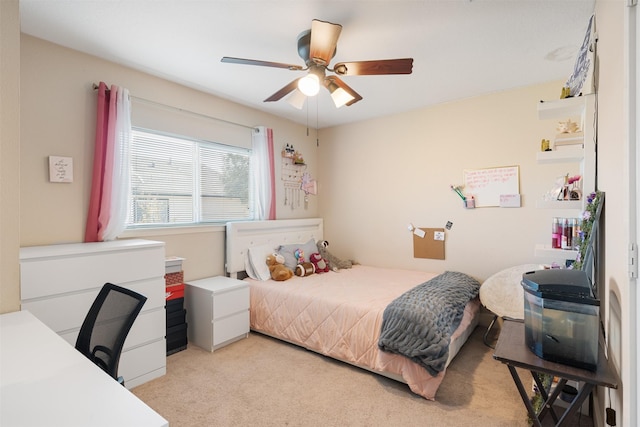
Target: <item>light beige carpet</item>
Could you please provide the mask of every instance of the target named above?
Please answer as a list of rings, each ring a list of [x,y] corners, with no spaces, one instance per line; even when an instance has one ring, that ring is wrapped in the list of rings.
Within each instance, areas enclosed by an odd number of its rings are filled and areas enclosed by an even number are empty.
[[[249,337],[211,353],[190,344],[187,349],[167,358],[167,375],[135,388],[132,392],[175,426],[414,426],[528,426],[526,411],[506,366],[492,359],[493,350],[482,343],[483,327],[478,327],[450,366],[437,395],[437,401],[428,401],[410,392],[406,385],[259,334],[251,333]],[[591,419],[583,416],[572,425],[592,426]]]

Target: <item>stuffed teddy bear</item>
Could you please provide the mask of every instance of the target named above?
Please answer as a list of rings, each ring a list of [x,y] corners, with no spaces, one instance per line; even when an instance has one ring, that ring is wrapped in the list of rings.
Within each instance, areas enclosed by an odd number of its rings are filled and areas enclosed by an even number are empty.
[[[315,269],[315,273],[321,273],[330,271],[329,265],[322,257],[320,253],[314,253],[310,255],[310,260],[313,265]]]
[[[322,258],[330,264],[332,271],[336,271],[339,269],[347,269],[352,268],[353,262],[350,260],[342,260],[332,254],[326,249],[329,244],[327,240],[319,240],[317,244],[318,251]]]
[[[272,279],[278,281],[284,281],[294,276],[292,271],[284,265],[284,257],[278,253],[274,253],[267,256],[266,263],[268,265]]]

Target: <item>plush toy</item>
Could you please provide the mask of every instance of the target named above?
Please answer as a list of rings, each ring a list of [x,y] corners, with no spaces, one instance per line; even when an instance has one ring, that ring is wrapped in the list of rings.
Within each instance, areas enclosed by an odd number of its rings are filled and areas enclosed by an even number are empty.
[[[321,273],[330,271],[329,265],[322,257],[320,253],[314,253],[310,255],[310,260],[313,265],[315,269],[315,273]]]
[[[315,268],[313,264],[310,262],[303,262],[305,263],[298,264],[295,269],[295,275],[302,277],[311,275],[315,272]]]
[[[340,259],[332,254],[326,249],[329,244],[327,240],[322,240],[317,242],[318,251],[322,258],[329,263],[330,267],[333,271],[337,271],[339,269],[347,269],[352,268],[353,261],[349,260],[344,260]]]
[[[297,264],[303,264],[305,261],[305,255],[303,250],[301,249],[296,249],[294,253],[294,255],[297,261]]]
[[[294,276],[292,271],[284,265],[284,257],[278,253],[274,253],[267,256],[266,263],[268,265],[271,275],[272,279],[278,281],[284,281]]]
[[[293,253],[297,261],[297,265],[294,271],[295,275],[303,277],[303,276],[307,276],[315,272],[315,266],[310,262],[306,261],[304,252],[302,249],[298,249]]]

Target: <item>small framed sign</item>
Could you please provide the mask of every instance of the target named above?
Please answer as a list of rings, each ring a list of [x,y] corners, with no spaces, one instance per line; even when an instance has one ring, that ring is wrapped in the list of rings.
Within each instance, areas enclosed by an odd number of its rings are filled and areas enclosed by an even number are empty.
[[[71,157],[49,156],[49,181],[57,183],[69,183],[73,182],[73,161]]]

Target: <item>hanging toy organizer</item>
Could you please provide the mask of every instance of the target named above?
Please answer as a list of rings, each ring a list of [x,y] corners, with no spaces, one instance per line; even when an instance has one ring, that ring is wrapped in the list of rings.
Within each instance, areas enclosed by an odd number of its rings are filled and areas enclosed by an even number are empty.
[[[283,182],[285,192],[284,205],[289,206],[293,209],[302,207],[303,202],[307,208],[306,194],[301,187],[303,178],[306,168],[303,157],[300,153],[294,150],[288,143],[282,153],[282,171],[281,178]]]

